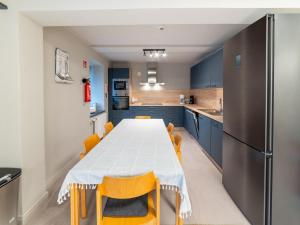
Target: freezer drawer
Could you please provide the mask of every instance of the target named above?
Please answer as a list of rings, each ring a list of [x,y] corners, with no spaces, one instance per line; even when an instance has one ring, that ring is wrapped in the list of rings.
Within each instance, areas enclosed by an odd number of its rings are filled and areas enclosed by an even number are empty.
[[[223,184],[233,200],[252,224],[259,225],[264,225],[264,217],[265,181],[265,155],[238,141],[224,132],[223,135]]]

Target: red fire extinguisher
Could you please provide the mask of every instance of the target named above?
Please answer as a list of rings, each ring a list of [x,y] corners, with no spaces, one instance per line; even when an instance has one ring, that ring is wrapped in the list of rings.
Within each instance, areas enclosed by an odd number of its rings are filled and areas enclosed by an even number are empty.
[[[91,100],[91,87],[89,79],[84,78],[82,81],[84,84],[84,102],[90,102]]]

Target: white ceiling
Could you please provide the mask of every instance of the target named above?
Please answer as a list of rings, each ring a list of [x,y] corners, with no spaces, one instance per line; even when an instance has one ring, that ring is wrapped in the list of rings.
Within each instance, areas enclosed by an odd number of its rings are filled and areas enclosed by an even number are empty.
[[[242,29],[248,25],[242,24],[211,24],[207,25],[201,24],[199,25],[163,25],[164,29],[162,32],[159,28],[159,25],[117,26],[100,26],[78,27],[68,27],[66,28],[88,44],[98,52],[107,58],[112,61],[146,62],[146,61],[152,60],[148,57],[143,56],[142,48],[165,48],[168,55],[168,57],[159,59],[161,62],[176,63],[189,63],[191,64],[201,57],[209,52],[221,47],[223,43]]]
[[[246,8],[213,8],[201,8],[197,1],[190,1],[189,4],[196,4],[194,8],[184,8],[169,6],[165,0],[161,2],[161,9],[154,5],[148,8],[137,2],[132,0],[135,4],[119,7],[109,7],[105,9],[100,7],[93,9],[84,7],[66,11],[62,9],[60,10],[44,11],[41,9],[32,11],[24,9],[23,13],[44,26],[63,26],[84,41],[90,46],[107,58],[112,61],[143,62],[151,60],[143,56],[142,48],[165,48],[169,56],[165,59],[161,59],[161,61],[171,63],[188,63],[192,64],[208,53],[216,49],[221,47],[224,42],[248,25],[265,15],[268,9]],[[158,30],[160,25],[165,27],[164,31]]]

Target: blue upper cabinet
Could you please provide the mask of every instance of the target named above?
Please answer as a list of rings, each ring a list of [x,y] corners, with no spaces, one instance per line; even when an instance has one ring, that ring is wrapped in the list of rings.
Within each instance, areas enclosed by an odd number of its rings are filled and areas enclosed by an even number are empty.
[[[207,88],[212,87],[223,87],[223,50],[221,49],[212,55],[206,58],[196,65],[192,66],[191,68],[190,81],[190,85],[191,89]]]
[[[198,73],[199,79],[199,85],[198,83],[199,88],[206,88],[210,87],[210,83],[211,69],[211,61],[208,59],[204,59],[199,65],[199,69]]]
[[[199,64],[196,65],[192,67],[191,66],[190,75],[190,86],[192,89],[196,89],[197,88],[197,84],[199,83],[198,79],[199,81],[198,70]]]
[[[109,68],[109,78],[114,79],[128,79],[129,77],[129,68]]]
[[[223,87],[223,50],[220,50],[213,55],[212,55],[210,60],[211,66],[210,65],[211,77],[211,87]]]

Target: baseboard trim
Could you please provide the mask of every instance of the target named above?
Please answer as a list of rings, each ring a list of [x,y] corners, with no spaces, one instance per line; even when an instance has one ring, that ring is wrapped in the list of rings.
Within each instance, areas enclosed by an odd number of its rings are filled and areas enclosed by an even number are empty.
[[[38,216],[41,212],[42,214],[45,208],[46,208],[46,204],[44,204],[45,201],[48,197],[49,196],[48,191],[45,191],[41,196],[33,205],[33,206],[22,215],[19,215],[17,220],[19,225],[26,225],[30,220],[36,216]]]
[[[17,219],[17,224],[20,225],[29,225],[31,220],[42,214],[47,206],[48,205],[44,204],[46,199],[50,196],[49,195],[48,191],[45,191],[41,196],[33,205],[33,206],[22,215],[19,215]],[[55,184],[58,180],[65,176],[68,171],[79,161],[79,157],[77,156],[72,159],[68,161],[69,162],[55,174],[50,178],[48,180],[46,184],[46,190],[50,190]]]
[[[55,174],[50,177],[47,181],[46,186],[47,190],[51,189],[60,178],[61,180],[61,177],[66,175],[66,174],[79,160],[79,153],[77,157],[77,155],[67,162],[64,167],[63,167]]]

